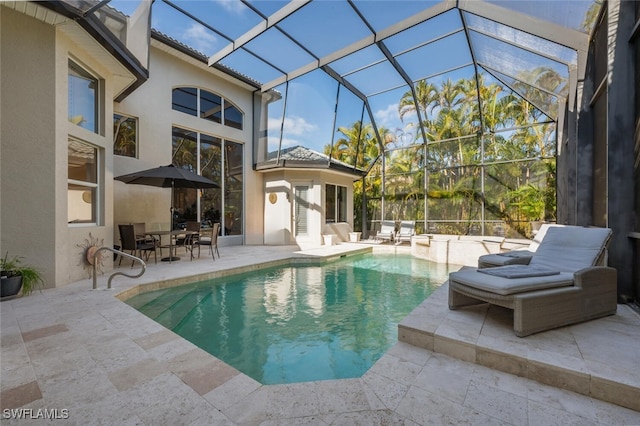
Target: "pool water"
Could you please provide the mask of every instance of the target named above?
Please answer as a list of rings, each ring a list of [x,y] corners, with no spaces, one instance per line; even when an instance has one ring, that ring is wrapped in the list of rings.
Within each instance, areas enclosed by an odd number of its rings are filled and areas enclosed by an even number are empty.
[[[348,257],[320,266],[289,266],[264,269],[203,282],[140,294],[130,299],[127,303],[189,341],[263,384],[276,384],[361,377],[397,340],[397,324],[447,279],[447,266],[405,255],[383,254],[369,254]]]

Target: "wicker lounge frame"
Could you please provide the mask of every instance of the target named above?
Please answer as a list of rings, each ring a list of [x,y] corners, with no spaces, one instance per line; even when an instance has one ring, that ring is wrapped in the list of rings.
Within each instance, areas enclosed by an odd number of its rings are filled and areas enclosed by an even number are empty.
[[[449,308],[453,310],[485,303],[501,306],[514,311],[514,332],[519,337],[609,315],[615,314],[617,309],[617,272],[614,268],[593,265],[600,263],[611,235],[611,229],[574,227],[566,228],[557,227],[550,230],[531,259],[530,265],[511,265],[489,269],[495,274],[506,268],[517,268],[521,271],[532,271],[532,276],[510,278],[484,273],[475,268],[464,268],[449,275]],[[535,276],[536,270],[555,271],[544,276]]]

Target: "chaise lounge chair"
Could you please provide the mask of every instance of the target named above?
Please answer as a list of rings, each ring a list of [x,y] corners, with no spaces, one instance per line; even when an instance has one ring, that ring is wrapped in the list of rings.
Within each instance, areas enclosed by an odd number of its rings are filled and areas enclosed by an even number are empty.
[[[478,268],[494,267],[515,264],[528,264],[550,227],[562,227],[566,225],[552,224],[542,224],[535,236],[531,241],[527,249],[518,249],[500,253],[495,253],[483,255],[478,258]]]
[[[394,241],[395,231],[395,221],[383,220],[381,223],[381,227],[380,231],[376,235],[376,239],[380,240],[389,241],[389,242]]]
[[[449,308],[453,310],[487,302],[514,310],[514,331],[517,336],[522,337],[538,332],[617,313],[617,271],[613,268],[595,265],[602,259],[612,232],[608,228],[550,227],[528,265],[515,264],[490,268],[464,268],[449,275]]]
[[[415,221],[403,220],[400,224],[399,230],[396,236],[396,244],[400,244],[404,242],[411,242],[411,238],[415,233]]]

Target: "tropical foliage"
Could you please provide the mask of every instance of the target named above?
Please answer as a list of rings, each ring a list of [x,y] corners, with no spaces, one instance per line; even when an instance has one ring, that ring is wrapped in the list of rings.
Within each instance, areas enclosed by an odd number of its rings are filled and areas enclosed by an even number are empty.
[[[413,134],[379,129],[380,141],[370,125],[361,126],[360,121],[337,129],[341,136],[332,146],[325,146],[325,152],[335,158],[369,171],[367,177],[354,185],[355,228],[362,231],[359,206],[366,195],[367,221],[382,220],[382,203],[384,199],[384,219],[414,219],[426,227],[421,232],[502,234],[507,226],[507,235],[528,235],[530,221],[555,220],[555,119],[557,112],[555,97],[547,93],[563,93],[565,82],[552,70],[542,68],[526,72],[512,91],[480,74],[476,78],[444,81],[439,85],[424,81],[416,82],[413,92],[408,90],[398,102],[398,116],[412,129],[419,129]],[[546,93],[532,87],[545,88]]]

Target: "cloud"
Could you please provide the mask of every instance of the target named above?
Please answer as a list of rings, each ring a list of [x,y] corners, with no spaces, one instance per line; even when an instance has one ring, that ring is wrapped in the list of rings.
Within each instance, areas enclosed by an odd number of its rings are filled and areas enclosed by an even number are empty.
[[[301,141],[291,138],[283,138],[282,141],[282,149],[294,146],[302,145]],[[277,137],[273,136],[275,137],[269,137],[268,141],[270,149],[270,151],[275,151],[279,145],[280,141]]]
[[[384,127],[388,129],[393,129],[397,127],[399,122],[398,108],[398,104],[389,104],[385,109],[381,109],[374,112],[374,118],[378,127]]]
[[[285,136],[300,136],[314,132],[318,129],[317,125],[307,122],[304,118],[295,116],[285,118],[284,123],[284,132]],[[281,122],[281,118],[269,118],[268,123],[268,129],[279,131]]]
[[[216,0],[214,1],[231,14],[242,15],[246,9],[243,3],[238,0]]]
[[[406,131],[407,129],[412,127],[414,122],[417,121],[417,117],[414,112],[406,114],[401,121],[398,112],[398,103],[388,105],[385,109],[381,109],[374,112],[374,117],[378,127],[383,127],[392,132],[395,132],[401,129]]]
[[[184,36],[186,44],[198,51],[203,53],[212,52],[217,41],[217,37],[200,25],[194,22],[188,29],[184,31]]]
[[[284,130],[285,134],[299,136],[308,133],[314,132],[318,129],[317,125],[307,122],[303,117],[292,116],[285,119],[284,124]]]

